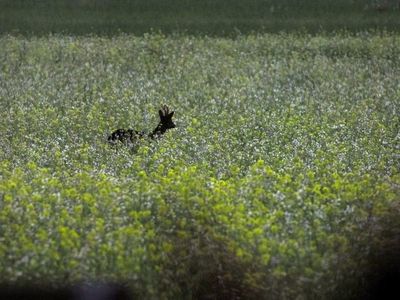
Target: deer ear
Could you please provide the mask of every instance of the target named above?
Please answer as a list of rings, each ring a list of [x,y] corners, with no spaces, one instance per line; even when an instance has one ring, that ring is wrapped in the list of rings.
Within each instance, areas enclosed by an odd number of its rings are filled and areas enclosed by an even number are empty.
[[[172,113],[169,113],[168,117],[169,116],[171,119],[174,114],[174,111],[170,112]]]
[[[164,116],[164,114],[162,110],[159,110],[159,114],[160,118],[163,118]]]

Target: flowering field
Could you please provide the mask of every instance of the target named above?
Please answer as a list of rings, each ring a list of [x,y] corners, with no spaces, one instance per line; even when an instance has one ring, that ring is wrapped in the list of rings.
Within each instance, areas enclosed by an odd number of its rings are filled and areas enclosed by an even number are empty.
[[[136,296],[143,298],[240,298],[274,299],[352,297],[362,291],[377,252],[386,247],[392,236],[399,233],[400,137],[400,38],[397,34],[366,32],[357,34],[340,33],[327,35],[287,34],[240,35],[234,38],[195,37],[152,33],[139,37],[128,35],[110,37],[50,35],[43,37],[22,37],[6,35],[0,37],[0,231],[0,278],[9,282],[47,282],[55,285],[86,281],[116,281],[125,283]],[[165,103],[175,111],[174,120],[177,127],[156,140],[143,139],[134,144],[110,146],[106,137],[116,128],[131,128],[151,132],[158,123],[158,109]]]

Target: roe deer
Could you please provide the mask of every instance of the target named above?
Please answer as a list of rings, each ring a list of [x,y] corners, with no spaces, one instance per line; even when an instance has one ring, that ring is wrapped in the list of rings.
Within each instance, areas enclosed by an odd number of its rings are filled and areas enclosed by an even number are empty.
[[[160,121],[156,128],[147,136],[152,139],[153,139],[165,133],[169,129],[177,127],[172,120],[173,114],[174,116],[174,111],[170,112],[168,106],[164,105],[159,111]],[[145,137],[145,133],[141,132],[131,129],[118,129],[111,133],[111,134],[108,138],[108,142],[111,144],[115,144],[119,141],[124,142],[129,142],[134,143],[138,139]]]

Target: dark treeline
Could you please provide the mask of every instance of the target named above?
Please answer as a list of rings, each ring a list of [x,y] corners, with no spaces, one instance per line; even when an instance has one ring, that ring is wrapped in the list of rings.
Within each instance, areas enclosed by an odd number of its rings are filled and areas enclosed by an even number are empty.
[[[230,35],[239,33],[258,32],[303,31],[312,32],[346,30],[355,31],[375,29],[383,29],[391,31],[397,31],[399,27],[399,3],[395,0],[358,0],[352,1],[340,0],[336,1],[330,0],[228,0],[206,0],[202,1],[186,0],[121,0],[117,1],[105,0],[44,0],[40,1],[24,0],[0,0],[0,33],[33,34],[63,33],[74,34],[101,34],[110,35],[122,32],[126,33],[141,34],[154,30],[166,33],[177,32],[193,34]]]

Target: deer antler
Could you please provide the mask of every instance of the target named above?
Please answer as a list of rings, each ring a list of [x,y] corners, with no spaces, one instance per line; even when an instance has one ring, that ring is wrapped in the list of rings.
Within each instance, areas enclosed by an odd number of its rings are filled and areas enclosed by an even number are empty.
[[[167,105],[163,105],[161,110],[163,115],[163,116],[167,116],[169,113],[169,109]]]

